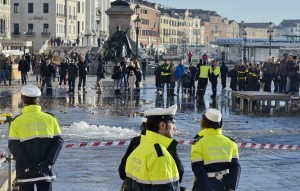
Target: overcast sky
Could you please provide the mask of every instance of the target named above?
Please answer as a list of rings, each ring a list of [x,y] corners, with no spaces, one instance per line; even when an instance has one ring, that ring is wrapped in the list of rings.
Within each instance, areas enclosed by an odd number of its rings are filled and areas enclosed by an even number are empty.
[[[180,9],[184,8],[199,9],[216,11],[220,16],[228,18],[230,20],[235,20],[238,22],[242,21],[249,22],[268,22],[273,21],[277,26],[283,19],[300,19],[300,0],[243,0],[186,0],[147,0],[147,1],[161,4],[167,7],[180,8]]]

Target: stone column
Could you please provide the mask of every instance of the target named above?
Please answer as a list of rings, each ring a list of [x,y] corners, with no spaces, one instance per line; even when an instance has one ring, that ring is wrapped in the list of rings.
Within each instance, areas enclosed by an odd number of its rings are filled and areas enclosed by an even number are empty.
[[[130,34],[131,22],[131,17],[134,13],[134,10],[130,8],[130,4],[124,1],[115,1],[111,3],[111,6],[106,12],[109,18],[109,36],[110,36],[115,33],[117,24],[118,25],[120,25],[122,31],[126,31],[128,27],[127,35],[129,38]]]

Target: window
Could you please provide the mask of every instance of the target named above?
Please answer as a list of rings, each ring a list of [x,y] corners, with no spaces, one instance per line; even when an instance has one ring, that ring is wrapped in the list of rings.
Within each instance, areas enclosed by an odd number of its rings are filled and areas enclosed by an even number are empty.
[[[14,13],[19,13],[20,10],[19,3],[14,3]]]
[[[44,3],[43,5],[44,13],[49,13],[49,4],[48,3]]]
[[[78,1],[77,4],[77,12],[80,13],[80,1]]]
[[[43,27],[43,32],[47,33],[48,32],[49,24],[44,24]]]
[[[14,26],[14,35],[19,35],[19,24],[15,23]]]
[[[84,13],[84,2],[82,2],[82,13]]]
[[[34,24],[30,23],[28,25],[28,32],[29,34],[33,32],[33,25]]]
[[[33,3],[28,3],[28,13],[33,13]]]

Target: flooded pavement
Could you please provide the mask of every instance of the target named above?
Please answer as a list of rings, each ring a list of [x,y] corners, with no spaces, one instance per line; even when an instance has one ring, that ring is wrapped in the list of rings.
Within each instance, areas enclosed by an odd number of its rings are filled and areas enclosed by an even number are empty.
[[[114,95],[112,88],[106,88],[102,94],[97,94],[94,88],[96,77],[88,77],[87,82],[88,90],[87,94],[76,94],[70,97],[64,88],[55,88],[55,97],[41,96],[41,104],[45,110],[54,114],[58,118],[66,144],[88,142],[129,140],[140,133],[141,113],[145,110],[155,107],[166,107],[177,103],[178,107],[176,118],[177,131],[175,136],[176,140],[191,140],[199,130],[198,120],[207,108],[214,107],[222,111],[225,125],[223,130],[225,134],[233,138],[239,143],[275,144],[300,145],[300,111],[284,112],[284,104],[278,113],[273,107],[249,114],[243,111],[233,110],[227,102],[220,96],[215,101],[210,99],[211,88],[209,83],[205,98],[201,101],[190,98],[182,98],[182,95],[169,98],[165,96],[159,96],[155,93],[153,76],[147,79],[139,96],[122,95],[118,96]],[[54,190],[75,191],[85,190],[92,191],[116,191],[120,190],[121,180],[118,175],[118,165],[128,146],[100,146],[96,147],[86,146],[87,147],[64,148],[54,168],[58,177],[54,184]],[[258,190],[288,190],[295,191],[299,190],[300,151],[265,149],[256,149],[240,148],[240,157],[242,168],[239,190]],[[14,116],[20,113],[21,106],[19,86],[9,87],[0,87],[0,113],[12,112]],[[178,151],[185,168],[185,172],[182,185],[192,188],[193,175],[190,163],[190,145],[178,145]],[[0,154],[7,148],[7,140],[8,128],[6,124],[0,126],[0,135],[5,137],[0,141]],[[2,181],[6,170],[6,164],[0,168],[0,176]],[[104,80],[104,86],[112,87],[112,81]],[[218,87],[218,94],[220,94],[220,87]],[[58,86],[56,81],[53,86]]]

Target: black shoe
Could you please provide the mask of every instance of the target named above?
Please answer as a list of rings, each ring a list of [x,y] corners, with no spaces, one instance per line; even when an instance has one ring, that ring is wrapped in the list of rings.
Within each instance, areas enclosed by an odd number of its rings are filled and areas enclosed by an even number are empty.
[[[175,94],[171,94],[171,96],[178,96]]]

